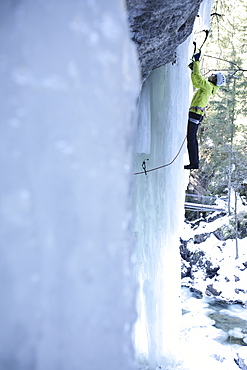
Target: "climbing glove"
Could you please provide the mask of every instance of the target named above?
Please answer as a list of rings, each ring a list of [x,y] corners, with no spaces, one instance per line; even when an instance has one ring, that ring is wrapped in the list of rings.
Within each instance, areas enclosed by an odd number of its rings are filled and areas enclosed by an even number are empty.
[[[199,61],[200,60],[201,52],[197,52],[199,53],[194,54],[194,56],[193,56],[195,61]]]
[[[192,61],[188,66],[193,72],[193,66],[194,62]]]
[[[199,52],[193,55],[193,59],[194,59],[188,66],[193,72],[193,66],[194,60],[195,61],[199,61],[200,60],[201,52],[200,50]]]

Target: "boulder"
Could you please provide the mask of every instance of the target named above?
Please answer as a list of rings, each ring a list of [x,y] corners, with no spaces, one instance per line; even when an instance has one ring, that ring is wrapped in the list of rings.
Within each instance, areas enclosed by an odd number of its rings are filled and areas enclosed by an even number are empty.
[[[181,279],[183,279],[187,277],[192,277],[191,274],[191,268],[190,263],[182,259],[181,264]]]
[[[205,263],[206,273],[207,277],[211,279],[212,278],[216,276],[218,276],[218,272],[220,268],[220,266],[213,266],[212,262],[208,260]]]
[[[194,244],[199,244],[203,242],[209,237],[210,237],[211,233],[201,233],[203,234],[198,234],[194,235]]]
[[[218,296],[223,292],[218,292],[213,286],[213,284],[211,284],[207,285],[207,287],[205,293],[208,296]]]

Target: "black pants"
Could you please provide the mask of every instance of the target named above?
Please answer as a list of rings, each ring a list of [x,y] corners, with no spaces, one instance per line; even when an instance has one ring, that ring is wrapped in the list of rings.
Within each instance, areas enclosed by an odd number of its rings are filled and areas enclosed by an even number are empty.
[[[198,165],[199,163],[198,143],[197,138],[197,131],[200,123],[203,119],[203,115],[197,114],[193,112],[189,112],[188,126],[187,129],[187,146],[189,157],[190,164],[194,164]],[[193,122],[194,120],[198,122],[198,123]]]

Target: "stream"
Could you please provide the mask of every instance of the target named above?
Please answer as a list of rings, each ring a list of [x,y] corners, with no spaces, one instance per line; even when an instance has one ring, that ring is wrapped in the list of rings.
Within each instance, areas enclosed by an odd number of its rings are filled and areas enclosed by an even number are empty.
[[[219,342],[223,343],[236,344],[244,346],[247,346],[247,309],[239,304],[229,304],[211,297],[204,297],[201,299],[195,294],[188,289],[190,288],[182,287],[182,308],[183,318],[188,317],[190,323],[192,316],[195,320],[193,326],[198,324],[196,317],[198,314],[200,318],[205,315],[202,321],[202,326],[206,325],[206,326],[215,328],[221,331],[219,337]]]
[[[183,287],[181,291],[182,316],[181,335],[182,347],[184,352],[183,356],[190,359],[190,369],[195,369],[199,362],[201,369],[221,369],[220,365],[225,366],[225,369],[235,369],[239,368],[234,361],[237,352],[240,348],[245,347],[247,352],[247,309],[239,304],[234,304],[230,305],[226,303],[210,297],[199,298],[195,293],[191,292],[189,288]],[[192,360],[196,364],[194,368],[191,364]],[[212,364],[213,359],[218,365]]]

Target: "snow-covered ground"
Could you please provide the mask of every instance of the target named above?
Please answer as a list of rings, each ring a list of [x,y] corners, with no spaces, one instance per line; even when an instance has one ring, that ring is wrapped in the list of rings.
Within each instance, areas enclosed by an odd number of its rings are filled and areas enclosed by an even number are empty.
[[[212,233],[220,227],[229,223],[229,216],[223,216],[212,222],[201,221],[197,227],[192,228],[190,224],[185,223],[181,238],[187,242],[187,248],[192,252],[198,252],[203,251],[205,260],[211,261],[213,266],[220,267],[217,273],[212,279],[205,275],[205,271],[197,266],[193,267],[192,276],[182,279],[182,285],[187,286],[182,288],[181,299],[183,312],[181,330],[181,357],[184,361],[180,369],[199,370],[219,370],[247,369],[247,311],[245,303],[247,299],[247,269],[244,264],[247,260],[247,238],[238,239],[239,259],[235,259],[235,240],[229,239],[225,241],[218,240],[213,233],[203,242],[199,244],[194,244],[194,235]],[[206,290],[209,285],[215,289],[215,295]],[[203,299],[198,295],[198,291],[203,292]],[[238,301],[243,304],[229,304]],[[194,289],[197,294],[192,293],[190,288]]]
[[[177,360],[167,365],[159,365],[156,369],[170,370],[174,369],[181,370],[232,370],[247,369],[247,311],[245,303],[247,299],[247,269],[244,264],[247,260],[247,238],[238,239],[239,259],[235,259],[235,240],[229,239],[225,241],[218,240],[213,233],[218,228],[229,223],[229,216],[222,216],[212,222],[200,221],[197,226],[192,227],[190,223],[185,223],[180,238],[188,242],[186,247],[193,252],[204,251],[204,260],[211,261],[213,266],[220,267],[216,275],[212,278],[207,277],[204,270],[197,267],[193,268],[193,278],[182,278],[181,299],[182,316],[180,330],[180,341],[177,349],[179,356]],[[199,244],[194,242],[194,236],[207,233],[211,235],[205,241]],[[219,295],[215,296],[209,292],[206,295],[207,285],[212,285]],[[147,364],[138,369],[147,370],[151,369]],[[239,301],[243,304],[232,303]]]
[[[230,224],[228,216],[224,216],[212,222],[201,221],[197,229],[192,229],[190,224],[185,224],[181,238],[184,240],[188,241],[187,247],[191,252],[203,251],[205,255],[205,258],[212,262],[212,266],[220,266],[217,276],[213,278],[205,277],[203,272],[199,269],[193,272],[194,277],[193,282],[193,286],[203,292],[205,292],[208,285],[213,284],[214,289],[221,293],[220,298],[231,301],[241,301],[245,302],[247,299],[246,292],[247,274],[247,270],[244,264],[247,260],[247,238],[238,239],[238,252],[239,258],[236,259],[236,242],[234,239],[222,240],[217,239],[213,232],[217,230],[221,226]],[[194,244],[194,235],[206,234],[207,233],[211,233],[209,237],[203,242],[199,244]],[[183,282],[190,282],[190,278],[185,278]]]

